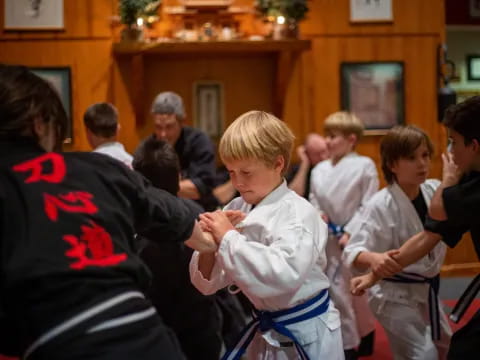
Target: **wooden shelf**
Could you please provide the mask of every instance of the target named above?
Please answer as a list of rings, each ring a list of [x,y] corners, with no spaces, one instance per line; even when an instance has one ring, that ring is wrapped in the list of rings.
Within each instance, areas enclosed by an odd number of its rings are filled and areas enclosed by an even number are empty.
[[[138,55],[142,54],[146,55],[151,54],[180,53],[247,53],[251,52],[255,53],[288,52],[301,52],[310,48],[310,40],[287,39],[289,40],[242,40],[220,41],[170,41],[150,43],[124,42],[113,44],[113,51],[115,55]]]
[[[298,56],[303,51],[310,49],[311,45],[310,40],[288,39],[284,40],[258,40],[207,41],[201,42],[169,41],[152,43],[130,42],[114,43],[113,48],[113,54],[118,57],[130,57],[132,78],[132,99],[135,109],[136,121],[139,126],[143,125],[145,120],[144,107],[144,96],[143,92],[145,76],[144,71],[144,57],[159,54],[163,56],[197,56],[202,55],[208,58],[213,55],[217,57],[237,55],[258,55],[268,54],[274,58],[276,65],[276,77],[273,89],[274,95],[274,112],[277,116],[282,117],[284,101],[289,80]]]

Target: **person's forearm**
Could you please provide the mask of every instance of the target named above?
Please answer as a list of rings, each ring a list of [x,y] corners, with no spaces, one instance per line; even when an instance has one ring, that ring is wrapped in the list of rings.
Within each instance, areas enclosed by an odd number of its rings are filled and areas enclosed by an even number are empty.
[[[185,241],[185,245],[189,246],[189,247],[202,253],[203,252],[212,253],[216,251],[218,247],[213,237],[210,233],[203,232],[200,227],[197,221],[196,221],[191,235],[189,239]]]
[[[358,270],[360,271],[364,271],[371,267],[370,256],[370,252],[366,251],[361,251],[357,256],[353,262],[354,267]]]
[[[185,179],[180,181],[179,185],[180,189],[179,188],[178,196],[184,198],[196,200],[200,199],[200,194],[196,186],[192,181],[188,179]]]
[[[405,267],[411,264],[416,262],[429,253],[438,243],[441,239],[440,235],[430,232],[426,231],[422,231],[409,239],[402,246],[399,250],[399,254],[394,256],[395,260],[403,267]]]
[[[440,221],[447,220],[447,214],[446,214],[443,202],[443,190],[447,187],[442,181],[442,183],[437,189],[432,198],[429,209],[429,214],[432,219]]]
[[[202,274],[205,279],[210,280],[212,271],[215,264],[215,260],[216,254],[214,253],[202,253],[200,254],[199,255],[198,264],[198,268],[199,270]]]
[[[304,196],[306,179],[308,173],[309,167],[309,163],[302,162],[296,174],[292,180],[288,185],[289,188],[294,191],[300,196]]]

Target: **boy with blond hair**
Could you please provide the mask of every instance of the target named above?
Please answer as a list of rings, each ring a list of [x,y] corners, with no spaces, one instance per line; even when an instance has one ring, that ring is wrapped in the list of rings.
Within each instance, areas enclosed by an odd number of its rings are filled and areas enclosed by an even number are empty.
[[[219,246],[217,253],[209,255],[195,252],[190,263],[191,280],[202,293],[211,294],[224,287],[233,285],[245,294],[254,306],[253,319],[244,331],[238,344],[223,357],[228,360],[239,359],[246,349],[248,359],[343,359],[342,345],[338,312],[330,301],[328,292],[329,282],[324,272],[326,261],[324,249],[327,238],[327,228],[307,201],[288,188],[283,177],[289,162],[294,136],[286,125],[272,115],[259,111],[251,111],[237,118],[224,133],[219,146],[219,153],[229,172],[233,184],[241,196],[231,201],[224,209],[241,211],[247,214],[235,227],[222,210],[200,215],[203,228],[211,233]]]
[[[336,112],[327,117],[324,124],[324,129],[330,158],[320,163],[312,170],[310,192],[310,200],[320,213],[322,217],[328,224],[330,232],[326,247],[326,252],[328,261],[326,273],[331,283],[330,293],[333,301],[340,312],[341,316],[343,341],[346,359],[355,359],[359,356],[372,354],[373,348],[373,337],[375,326],[374,318],[368,306],[366,297],[358,298],[352,298],[349,290],[350,270],[341,262],[342,250],[348,240],[348,234],[355,232],[354,223],[350,224],[353,217],[360,214],[361,209],[365,203],[378,189],[378,174],[374,163],[369,157],[361,156],[354,152],[354,148],[362,135],[364,127],[360,120],[353,114],[346,112]]]

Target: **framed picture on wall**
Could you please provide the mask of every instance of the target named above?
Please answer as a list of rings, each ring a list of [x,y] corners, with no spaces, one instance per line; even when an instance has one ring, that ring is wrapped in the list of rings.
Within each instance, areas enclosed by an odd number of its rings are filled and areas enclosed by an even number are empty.
[[[223,87],[222,83],[213,81],[203,82],[205,81],[194,82],[193,110],[194,108],[194,122],[196,127],[202,130],[213,139],[218,139],[222,133],[224,125],[224,102]]]
[[[393,20],[392,0],[350,0],[350,22],[392,22]]]
[[[366,134],[380,134],[384,133],[393,126],[404,123],[404,64],[400,62],[345,62],[341,64],[341,103],[342,109],[352,112],[360,118],[365,126]]]
[[[72,107],[71,76],[71,72],[70,67],[36,67],[29,70],[50,83],[59,95],[66,112],[68,120],[66,129],[66,133],[64,143],[72,143],[73,137]]]
[[[467,69],[467,79],[470,81],[480,81],[480,54],[476,55],[467,55],[466,59]]]
[[[4,26],[5,30],[26,30],[30,31],[35,30],[60,30],[64,28],[64,0],[4,0],[5,4],[4,13]]]
[[[480,0],[470,0],[469,3],[469,14],[471,18],[480,18]]]

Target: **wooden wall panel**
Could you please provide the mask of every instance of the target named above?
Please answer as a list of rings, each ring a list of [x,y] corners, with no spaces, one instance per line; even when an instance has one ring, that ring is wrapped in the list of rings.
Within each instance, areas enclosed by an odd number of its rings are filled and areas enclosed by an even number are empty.
[[[153,126],[149,113],[151,104],[154,98],[159,92],[168,90],[178,92],[184,100],[187,115],[186,124],[193,124],[194,120],[193,97],[194,85],[196,81],[218,81],[223,85],[225,110],[224,117],[225,127],[241,114],[252,109],[273,110],[273,100],[272,85],[274,81],[274,57],[261,55],[249,56],[231,56],[213,57],[192,55],[178,56],[151,55],[144,58],[144,72],[145,76],[143,96],[143,107],[146,121],[144,125],[137,128],[135,136],[131,136],[127,140],[126,146],[130,149],[134,149],[139,140],[152,132]],[[129,59],[119,59],[115,79],[119,82],[126,82],[127,91],[131,91],[132,71]],[[122,114],[126,111],[133,117],[131,98],[127,101],[121,89],[115,88],[115,103],[118,103]],[[128,130],[135,130],[130,126]]]
[[[340,109],[340,94],[339,69],[341,61],[377,61],[392,60],[405,62],[406,105],[406,121],[424,128],[441,150],[445,145],[445,130],[437,123],[436,104],[436,49],[445,37],[445,0],[394,0],[394,22],[381,24],[353,24],[349,22],[349,0],[316,0],[309,2],[310,11],[306,20],[301,25],[301,35],[312,40],[312,49],[300,56],[295,64],[288,84],[282,118],[293,128],[299,145],[310,131],[321,131],[324,118],[330,113]],[[152,131],[151,120],[139,127],[135,121],[132,88],[132,68],[129,60],[113,58],[111,51],[112,42],[116,41],[119,28],[113,32],[110,24],[111,16],[117,12],[118,0],[65,0],[65,31],[17,32],[3,31],[4,0],[0,0],[0,62],[18,63],[33,66],[72,66],[74,121],[74,150],[90,150],[85,138],[82,118],[83,112],[92,102],[111,101],[119,108],[121,127],[120,139],[131,152],[141,139]],[[192,116],[193,83],[197,80],[218,80],[224,84],[226,125],[241,113],[254,108],[273,110],[274,103],[275,62],[269,57],[260,55],[222,58],[200,56],[192,57],[163,56],[148,56],[144,60],[143,112],[148,115],[151,102],[158,91],[171,90],[179,92],[185,99],[187,111]],[[447,274],[467,273],[478,268],[478,263],[469,241],[465,241],[447,255]],[[358,151],[373,158],[379,164],[379,136],[367,136],[360,143]],[[244,15],[241,29],[248,33],[254,31],[259,24],[252,15]],[[432,176],[440,176],[441,165],[438,153],[434,158]],[[160,27],[162,34],[171,34],[170,23],[166,16]],[[237,0],[236,5],[243,6],[253,5],[253,0]],[[165,4],[174,5],[178,0],[166,0]],[[191,123],[194,117],[190,116],[186,123]]]
[[[438,38],[418,36],[373,36],[369,37],[316,37],[313,41],[312,51],[314,55],[313,77],[315,86],[313,95],[315,107],[313,131],[322,133],[323,121],[329,114],[340,109],[340,62],[371,61],[403,61],[405,74],[405,105],[406,123],[414,124],[424,129],[441,149],[445,142],[445,133],[437,121],[436,100],[436,72],[435,61]],[[359,145],[358,151],[373,158],[378,164],[380,159],[378,149],[379,136],[366,136]],[[440,176],[439,159],[438,153],[434,160],[433,176]]]
[[[301,25],[301,33],[309,36],[322,35],[336,36],[341,35],[361,36],[375,34],[429,34],[437,35],[445,26],[445,19],[444,0],[393,0],[393,5],[394,23],[367,23],[363,24],[353,23],[349,22],[350,0],[316,0],[309,2],[310,11],[307,18]]]
[[[117,12],[117,0],[64,0],[64,22],[65,26],[64,30],[52,31],[9,31],[4,30],[4,0],[0,0],[0,39],[7,40],[46,39],[76,39],[81,38],[85,39],[100,38],[111,38],[112,34],[111,23],[111,16]]]
[[[32,41],[25,40],[21,42],[9,41],[0,41],[0,62],[25,65],[33,67],[52,66],[70,66],[72,71],[72,95],[74,142],[70,149],[79,150],[89,150],[84,131],[82,116],[86,108],[93,102],[112,100],[110,95],[112,59],[110,55],[111,49],[111,41],[107,40],[97,41],[86,40],[68,41],[56,41],[52,40]]]

